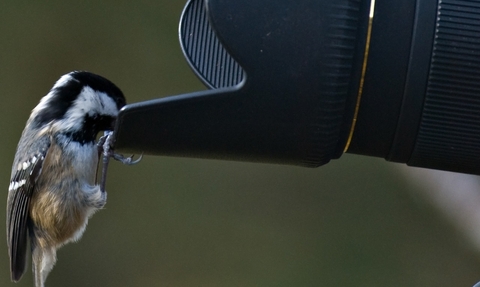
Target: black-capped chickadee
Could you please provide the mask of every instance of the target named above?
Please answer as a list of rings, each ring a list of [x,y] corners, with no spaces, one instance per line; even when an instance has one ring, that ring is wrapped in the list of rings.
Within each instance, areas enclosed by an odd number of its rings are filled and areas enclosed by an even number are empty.
[[[95,182],[100,153],[95,141],[100,131],[113,130],[114,123],[119,111],[126,103],[124,96],[120,89],[107,79],[89,72],[75,71],[61,77],[49,92],[32,111],[19,142],[14,160],[8,195],[7,212],[7,239],[10,258],[11,276],[12,281],[18,281],[24,273],[27,257],[27,236],[30,240],[35,286],[43,287],[47,276],[56,262],[56,250],[66,243],[78,240],[84,231],[90,216],[105,205],[107,196],[105,190]]]

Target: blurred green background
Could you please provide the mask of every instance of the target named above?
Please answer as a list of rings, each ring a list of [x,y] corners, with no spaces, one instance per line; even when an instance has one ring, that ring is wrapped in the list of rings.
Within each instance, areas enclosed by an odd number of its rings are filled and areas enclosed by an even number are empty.
[[[137,166],[129,167],[112,163],[107,188],[109,192],[107,207],[93,217],[81,242],[63,247],[58,253],[58,262],[47,280],[47,286],[417,286],[471,286],[480,279],[480,256],[436,210],[424,201],[391,164],[379,159],[346,155],[324,167],[313,169],[274,165],[148,156]],[[73,70],[88,70],[105,76],[122,88],[129,102],[134,102],[205,89],[195,77],[185,62],[178,44],[177,31],[180,14],[186,1],[4,1],[0,6],[0,119],[2,135],[0,139],[1,175],[0,184],[5,190],[0,205],[5,206],[10,170],[17,141],[30,111],[61,75]],[[10,282],[5,236],[0,236],[0,286],[33,286],[30,269],[18,285]]]

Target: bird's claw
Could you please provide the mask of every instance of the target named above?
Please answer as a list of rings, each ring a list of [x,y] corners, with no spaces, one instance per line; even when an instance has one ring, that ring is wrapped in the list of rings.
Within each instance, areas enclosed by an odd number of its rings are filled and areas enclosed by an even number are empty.
[[[137,159],[133,161],[133,155],[129,157],[124,157],[123,155],[115,153],[113,149],[112,136],[113,132],[109,131],[105,131],[105,134],[101,137],[99,139],[97,143],[98,152],[99,158],[101,155],[103,164],[102,167],[102,172],[100,184],[100,189],[103,193],[105,191],[107,172],[108,167],[109,163],[109,159],[112,158],[123,163],[127,165],[132,165],[136,164],[142,160],[143,154]]]
[[[134,165],[138,163],[142,160],[143,156],[143,154],[140,155],[138,159],[134,160],[133,159],[134,155],[132,155],[128,157],[126,157],[120,154],[113,153],[112,156],[115,160],[119,161],[124,164],[127,165]]]
[[[112,132],[105,132],[105,135],[100,138],[97,144],[98,147],[103,151],[104,161],[109,158],[111,157],[116,160],[126,165],[134,165],[138,163],[142,160],[143,156],[143,153],[138,159],[134,160],[133,159],[134,155],[132,155],[128,157],[123,156],[122,154],[118,154],[113,151],[112,146]]]

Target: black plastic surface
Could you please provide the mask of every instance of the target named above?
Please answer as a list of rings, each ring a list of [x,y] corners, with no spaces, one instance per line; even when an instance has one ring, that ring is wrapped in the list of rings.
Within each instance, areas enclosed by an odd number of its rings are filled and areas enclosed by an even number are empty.
[[[239,1],[211,0],[206,2],[208,14],[212,27],[223,46],[245,71],[246,75],[245,81],[235,87],[166,98],[127,106],[120,114],[115,134],[117,149],[150,154],[283,163],[314,167],[327,163],[331,159],[340,156],[346,139],[340,137],[342,128],[349,129],[353,112],[355,97],[348,97],[355,94],[359,79],[355,77],[354,66],[362,61],[364,45],[360,39],[365,39],[365,26],[368,21],[368,3],[355,0],[306,1],[250,0]]]
[[[426,91],[432,51],[436,20],[437,0],[418,0],[416,4],[412,42],[410,51],[409,62],[402,102],[394,139],[392,143],[390,151],[386,159],[390,161],[394,161],[404,163],[409,161],[412,155],[414,148],[420,123]]]

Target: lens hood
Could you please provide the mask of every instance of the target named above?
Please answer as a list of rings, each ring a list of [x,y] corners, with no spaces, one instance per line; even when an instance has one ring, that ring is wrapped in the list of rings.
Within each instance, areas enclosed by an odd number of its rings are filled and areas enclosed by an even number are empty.
[[[229,1],[213,0],[204,2],[192,0],[187,5],[182,18],[181,37],[188,60],[201,79],[214,90],[154,100],[127,106],[120,114],[116,134],[116,147],[120,149],[155,154],[281,163],[314,167],[327,163],[330,159],[339,157],[343,152],[351,126],[361,75],[369,16],[369,4],[364,1],[344,0],[320,1],[316,0],[298,1],[265,0],[261,1]],[[235,63],[236,79],[241,78],[238,83],[225,82],[218,77],[228,77],[230,69],[223,63]],[[215,67],[228,73],[217,73]]]

